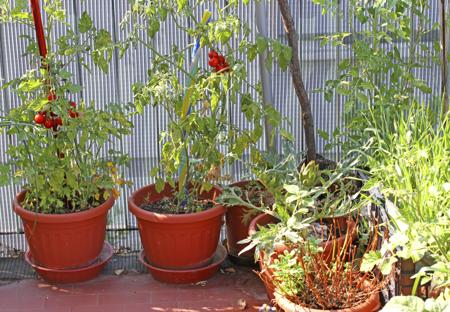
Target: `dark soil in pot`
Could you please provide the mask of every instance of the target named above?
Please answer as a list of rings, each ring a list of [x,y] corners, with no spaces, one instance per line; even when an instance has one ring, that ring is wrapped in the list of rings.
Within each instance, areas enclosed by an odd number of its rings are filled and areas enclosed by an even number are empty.
[[[156,213],[165,214],[169,214],[173,213],[180,214],[184,214],[189,213],[185,210],[177,211],[176,212],[178,204],[178,199],[173,197],[166,197],[154,202],[149,201],[144,203],[140,205],[140,208],[144,209],[144,210]],[[188,203],[182,204],[187,206],[194,205],[198,208],[193,210],[205,211],[214,207],[214,203],[210,201],[206,200],[195,200]]]

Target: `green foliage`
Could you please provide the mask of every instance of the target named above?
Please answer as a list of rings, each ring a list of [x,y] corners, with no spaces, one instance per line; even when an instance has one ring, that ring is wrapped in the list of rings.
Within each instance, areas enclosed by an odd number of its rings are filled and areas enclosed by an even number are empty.
[[[79,33],[75,32],[71,25],[66,22],[66,15],[61,1],[44,1],[43,8],[47,16],[45,31],[48,48],[48,55],[44,60],[38,54],[36,41],[30,37],[27,52],[32,58],[34,68],[28,70],[20,77],[5,84],[3,88],[18,95],[21,105],[13,109],[2,120],[0,127],[17,142],[8,147],[9,162],[0,166],[0,183],[5,184],[10,178],[16,183],[23,183],[23,189],[27,191],[23,206],[29,210],[45,213],[64,213],[85,210],[96,206],[111,196],[118,197],[118,187],[127,183],[120,174],[119,168],[126,164],[128,158],[113,148],[108,148],[129,133],[132,125],[128,120],[129,107],[112,104],[101,110],[96,110],[90,102],[69,103],[82,88],[75,83],[71,72],[67,70],[69,63],[80,60],[85,67],[84,56],[96,58],[104,52],[109,57],[98,64],[105,71],[114,45],[108,32],[102,29],[96,29],[88,13],[84,12],[78,23]],[[26,23],[30,17],[27,1],[15,1],[14,9],[7,2],[0,2],[2,17],[0,22]],[[66,35],[55,37],[49,35],[57,22],[66,28]],[[36,115],[44,115],[44,120],[51,120],[54,125],[47,127],[34,121]],[[59,119],[59,124],[54,123]]]
[[[436,127],[436,123],[439,118],[428,109],[416,106],[412,106],[395,124],[394,131],[389,135],[382,134],[376,129],[368,129],[372,138],[364,152],[368,158],[368,163],[371,168],[371,178],[366,185],[367,188],[376,185],[380,186],[383,194],[392,201],[386,206],[396,230],[377,256],[368,263],[368,270],[375,265],[386,262],[386,257],[392,259],[396,258],[411,259],[415,262],[425,258],[431,258],[433,263],[421,269],[417,277],[421,277],[421,283],[425,283],[433,279],[433,283],[442,287],[449,286],[450,276],[450,166],[450,124],[447,119]]]
[[[426,299],[425,303],[422,299],[414,296],[397,296],[392,298],[383,308],[380,312],[446,312],[450,311],[450,300],[446,299],[444,294],[436,299],[432,298]]]
[[[402,110],[415,102],[420,94],[432,98],[430,86],[418,76],[421,69],[428,68],[437,57],[440,50],[431,49],[424,41],[426,37],[435,26],[430,29],[426,26],[431,24],[428,17],[430,8],[428,1],[416,0],[377,1],[369,5],[365,1],[351,0],[346,7],[348,11],[345,16],[355,16],[355,19],[345,19],[349,31],[321,37],[322,45],[331,44],[335,46],[342,46],[350,51],[350,57],[341,61],[338,66],[339,76],[335,79],[327,81],[323,90],[327,100],[332,101],[334,96],[344,96],[345,102],[346,128],[336,132],[336,140],[348,151],[358,148],[369,139],[368,134],[364,129],[379,127],[387,133],[391,132],[393,116],[400,114]],[[315,0],[315,2],[321,4],[325,10],[344,16],[335,2]],[[344,135],[346,139],[341,140]]]
[[[425,37],[436,25],[426,28],[430,23],[429,16],[430,5],[428,1],[417,0],[375,1],[369,5],[364,1],[354,0],[348,4],[348,15],[357,18],[348,20],[350,32],[321,37],[324,44],[332,44],[351,49],[351,59],[344,59],[339,65],[340,77],[326,82],[325,97],[330,101],[335,93],[346,98],[345,110],[348,116],[347,128],[336,133],[338,137],[343,135],[347,137],[344,149],[350,151],[361,151],[364,166],[370,168],[371,177],[366,186],[367,190],[378,185],[382,192],[392,203],[388,201],[387,209],[396,230],[381,250],[366,255],[363,269],[368,271],[377,265],[387,274],[391,264],[401,258],[416,261],[431,257],[433,265],[425,266],[417,275],[424,284],[432,279],[436,285],[444,287],[449,285],[450,227],[449,215],[450,199],[449,185],[450,139],[448,122],[438,125],[439,117],[417,104],[417,95],[425,95],[429,100],[428,107],[434,106],[430,85],[418,77],[419,70],[431,65],[440,51],[439,44],[432,48],[423,42]],[[332,5],[333,14],[342,14],[337,7]],[[317,0],[327,10],[331,8],[323,1]]]
[[[291,154],[287,156],[285,160],[279,162],[273,167],[264,167],[260,164],[256,173],[258,180],[269,193],[273,195],[274,203],[265,207],[259,207],[248,203],[244,204],[242,199],[236,196],[228,190],[224,190],[224,194],[219,199],[224,205],[244,205],[253,209],[262,211],[275,217],[280,221],[276,224],[261,228],[245,242],[250,243],[243,252],[254,247],[263,250],[268,254],[272,253],[275,242],[283,242],[287,244],[298,244],[303,242],[310,228],[311,224],[323,218],[333,216],[347,216],[367,203],[367,200],[360,195],[358,184],[359,179],[356,174],[355,166],[358,160],[348,161],[337,164],[337,168],[320,170],[314,161],[299,167],[295,157]]]
[[[15,22],[27,24],[31,25],[32,21],[32,17],[30,12],[28,10],[29,5],[27,0],[16,0],[12,6],[10,0],[0,0],[0,23]]]
[[[303,290],[304,286],[304,275],[303,268],[299,265],[298,260],[298,255],[296,250],[286,251],[275,259],[274,259],[273,263],[269,265],[269,268],[273,270],[273,280],[274,284],[278,291],[285,295],[289,297],[294,297]]]
[[[204,10],[205,0],[187,1],[178,1],[160,0],[156,6],[154,1],[135,0],[130,2],[130,8],[121,22],[121,27],[131,29],[126,40],[121,43],[122,54],[135,43],[147,48],[153,55],[146,82],[137,82],[133,87],[134,103],[137,111],[142,113],[146,104],[161,107],[166,113],[169,119],[169,124],[166,130],[161,133],[162,156],[159,168],[152,171],[158,189],[162,189],[165,180],[173,186],[178,181],[178,195],[185,194],[185,185],[192,185],[191,191],[197,194],[226,179],[222,173],[223,166],[240,158],[247,151],[253,148],[263,135],[263,119],[267,118],[276,127],[281,120],[277,111],[263,107],[260,86],[251,85],[247,79],[247,61],[236,58],[239,52],[244,52],[251,61],[260,53],[267,51],[278,59],[280,66],[285,67],[290,58],[290,51],[278,42],[258,38],[256,43],[250,43],[250,26],[238,16],[238,1],[233,1],[222,8],[215,5],[216,10],[208,23],[201,22],[195,13]],[[173,46],[169,52],[164,52],[149,39],[157,34],[161,25],[167,22],[174,23],[188,38],[197,38],[203,51],[215,50],[225,58],[230,67],[228,71],[214,72],[209,68],[201,68],[191,69],[189,56],[192,46],[183,47]],[[246,129],[241,129],[229,121],[229,106],[241,103],[241,111],[251,126]],[[229,153],[223,154],[225,148]],[[256,98],[250,94],[256,94]]]

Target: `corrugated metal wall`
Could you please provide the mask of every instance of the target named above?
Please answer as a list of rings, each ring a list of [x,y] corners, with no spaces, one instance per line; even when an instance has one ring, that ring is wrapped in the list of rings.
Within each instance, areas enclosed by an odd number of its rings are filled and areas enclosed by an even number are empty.
[[[326,131],[331,135],[334,129],[342,124],[343,114],[343,99],[337,95],[331,103],[325,101],[322,93],[312,91],[322,87],[327,79],[335,78],[337,65],[342,58],[348,57],[348,51],[340,47],[321,47],[319,41],[315,40],[316,36],[346,30],[346,18],[355,18],[346,14],[341,18],[321,14],[321,8],[308,0],[290,0],[300,35],[300,53],[305,84],[311,99],[316,128]],[[135,182],[132,187],[125,189],[110,214],[108,238],[116,248],[139,249],[140,245],[135,220],[127,211],[126,200],[133,190],[152,182],[148,174],[150,169],[158,163],[160,147],[158,141],[158,135],[167,123],[167,118],[159,108],[147,107],[143,115],[134,117],[133,121],[135,126],[133,134],[121,142],[117,142],[121,149],[132,157],[131,165],[125,169],[129,180]],[[108,102],[127,102],[132,100],[131,84],[137,81],[144,81],[152,56],[148,50],[138,48],[129,51],[125,57],[121,59],[114,55],[109,74],[105,75],[93,66],[92,73],[88,73],[79,66],[74,65],[71,69],[77,82],[83,86],[82,97],[88,100],[94,100],[98,108]],[[83,11],[87,11],[93,18],[96,28],[106,28],[117,40],[124,39],[125,33],[119,29],[119,21],[127,9],[128,2],[124,0],[116,1],[73,1],[65,0],[68,19],[74,24]],[[21,57],[26,44],[18,37],[23,34],[35,35],[21,25],[0,25],[0,80],[1,84],[24,73],[29,66],[29,59]],[[21,250],[27,249],[19,219],[13,213],[11,207],[12,198],[20,187],[11,185],[0,189],[0,257],[7,255],[6,251]],[[299,108],[292,86],[289,74],[274,67],[272,84],[274,97],[274,104],[284,117],[291,119],[291,131],[297,138],[296,147],[299,152],[304,149]],[[169,22],[161,26],[161,32],[152,40],[162,48],[168,49],[173,42],[180,46],[186,46],[190,39],[175,30],[174,25]],[[270,37],[287,41],[276,1],[269,1],[267,14]],[[17,98],[6,90],[0,90],[0,114],[7,113],[10,108],[18,105]],[[436,91],[439,87],[439,69],[434,65],[422,70],[421,76],[431,82]],[[252,25],[252,29],[256,30],[256,26],[253,6],[241,6],[238,13]],[[248,126],[239,112],[240,107],[230,107],[232,122],[242,127]],[[0,137],[0,161],[6,161],[5,151],[13,139],[3,134]],[[258,62],[248,64],[250,82],[255,82],[259,80]],[[429,17],[431,23],[438,21],[437,1],[433,1]],[[237,166],[229,169],[237,181],[241,176],[241,169]],[[318,151],[322,153],[326,142],[318,137]],[[336,158],[340,150],[334,150],[325,155],[330,158]],[[430,41],[438,40],[437,33],[431,36]],[[63,29],[57,29],[55,34],[63,33]],[[342,0],[341,4],[345,9],[346,1]]]

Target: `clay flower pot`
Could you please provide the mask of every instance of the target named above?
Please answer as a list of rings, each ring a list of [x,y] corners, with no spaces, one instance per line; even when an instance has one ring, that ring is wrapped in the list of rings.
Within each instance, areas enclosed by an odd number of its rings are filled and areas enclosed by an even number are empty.
[[[379,293],[377,292],[371,294],[367,300],[363,303],[357,306],[349,308],[341,309],[325,310],[313,309],[301,306],[290,301],[286,298],[279,294],[280,293],[275,292],[274,296],[277,304],[283,311],[288,312],[321,312],[325,311],[342,312],[374,312],[379,311],[380,307],[381,307]]]
[[[72,269],[91,265],[98,257],[101,254],[104,244],[108,210],[113,206],[115,201],[114,197],[110,195],[109,199],[97,207],[80,212],[61,214],[46,214],[33,212],[22,208],[21,203],[24,199],[25,195],[25,191],[16,195],[13,204],[14,211],[21,217],[23,224],[26,238],[35,264],[46,268],[57,269]]]
[[[259,263],[260,271],[260,277],[262,280],[265,287],[267,296],[270,300],[274,300],[275,287],[272,281],[273,271],[267,267],[263,261],[260,260],[265,258],[265,252],[261,250],[259,255],[260,257]],[[265,225],[279,222],[276,218],[268,214],[264,213],[259,215],[252,220],[249,226],[249,230],[248,235],[250,236],[257,232],[258,228]]]
[[[333,255],[339,253],[345,243],[346,237],[345,235],[338,238],[322,243],[323,251],[322,253],[325,261],[331,262]],[[267,295],[270,300],[275,299],[274,295],[275,287],[272,281],[273,270],[267,267],[264,261],[259,261],[260,270],[261,272],[260,276],[265,286]],[[279,222],[276,218],[267,214],[261,214],[253,219],[249,226],[249,235],[252,235],[257,232],[259,226],[265,226],[265,225]],[[350,231],[353,239],[356,239],[357,231],[356,223],[352,220],[347,221],[345,217],[340,217],[335,219],[338,222],[341,229],[345,228]],[[260,259],[265,259],[265,252],[261,250],[260,253]],[[276,255],[271,258],[275,259]]]
[[[142,188],[133,193],[128,200],[129,209],[137,218],[139,231],[145,254],[146,259],[150,265],[163,269],[182,270],[200,268],[209,265],[214,258],[218,243],[224,214],[226,210],[223,206],[217,205],[205,211],[185,214],[161,214],[143,210],[140,206],[145,202],[155,202],[165,197],[172,197],[173,189],[167,183],[162,192],[158,193],[154,184]],[[214,188],[202,194],[202,199],[213,200],[221,194],[220,188]]]
[[[332,261],[335,255],[339,254],[344,246],[348,246],[350,238],[349,235],[343,235],[335,239],[329,240],[319,245],[323,247],[323,259],[328,263]],[[339,228],[340,229],[350,233],[351,237],[351,241],[355,240],[357,236],[357,226],[354,220],[343,217],[338,217],[336,218],[329,218],[325,219],[332,223],[338,224]]]
[[[249,212],[249,208],[242,206],[231,206],[227,208],[226,217],[227,241],[228,252],[231,256],[236,257],[249,259],[253,259],[254,254],[255,250],[253,249],[248,251],[243,254],[239,255],[240,251],[244,249],[248,245],[244,244],[238,244],[238,242],[248,237],[249,225],[243,222],[244,215]],[[232,187],[236,187],[243,188],[252,181],[241,181],[230,185]]]

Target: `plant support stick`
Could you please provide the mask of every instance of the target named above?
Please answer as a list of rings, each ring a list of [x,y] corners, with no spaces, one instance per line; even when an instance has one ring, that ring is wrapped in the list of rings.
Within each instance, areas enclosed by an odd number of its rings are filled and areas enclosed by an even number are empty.
[[[47,54],[47,51],[44,33],[41,15],[40,10],[39,1],[37,0],[30,0],[30,3],[34,22],[35,26],[37,40],[40,54],[44,60]]]
[[[271,83],[270,74],[268,69],[266,65],[267,55],[266,50],[261,56],[260,54],[259,62],[261,74],[263,97],[264,106],[273,106],[273,99],[271,87]],[[255,3],[256,15],[256,22],[258,31],[260,35],[266,38],[268,37],[267,23],[267,15],[266,0],[262,0]],[[275,134],[273,142],[271,142],[271,137],[273,129],[266,117],[264,123],[266,133],[265,140],[266,150],[276,151],[277,147],[277,138]]]

